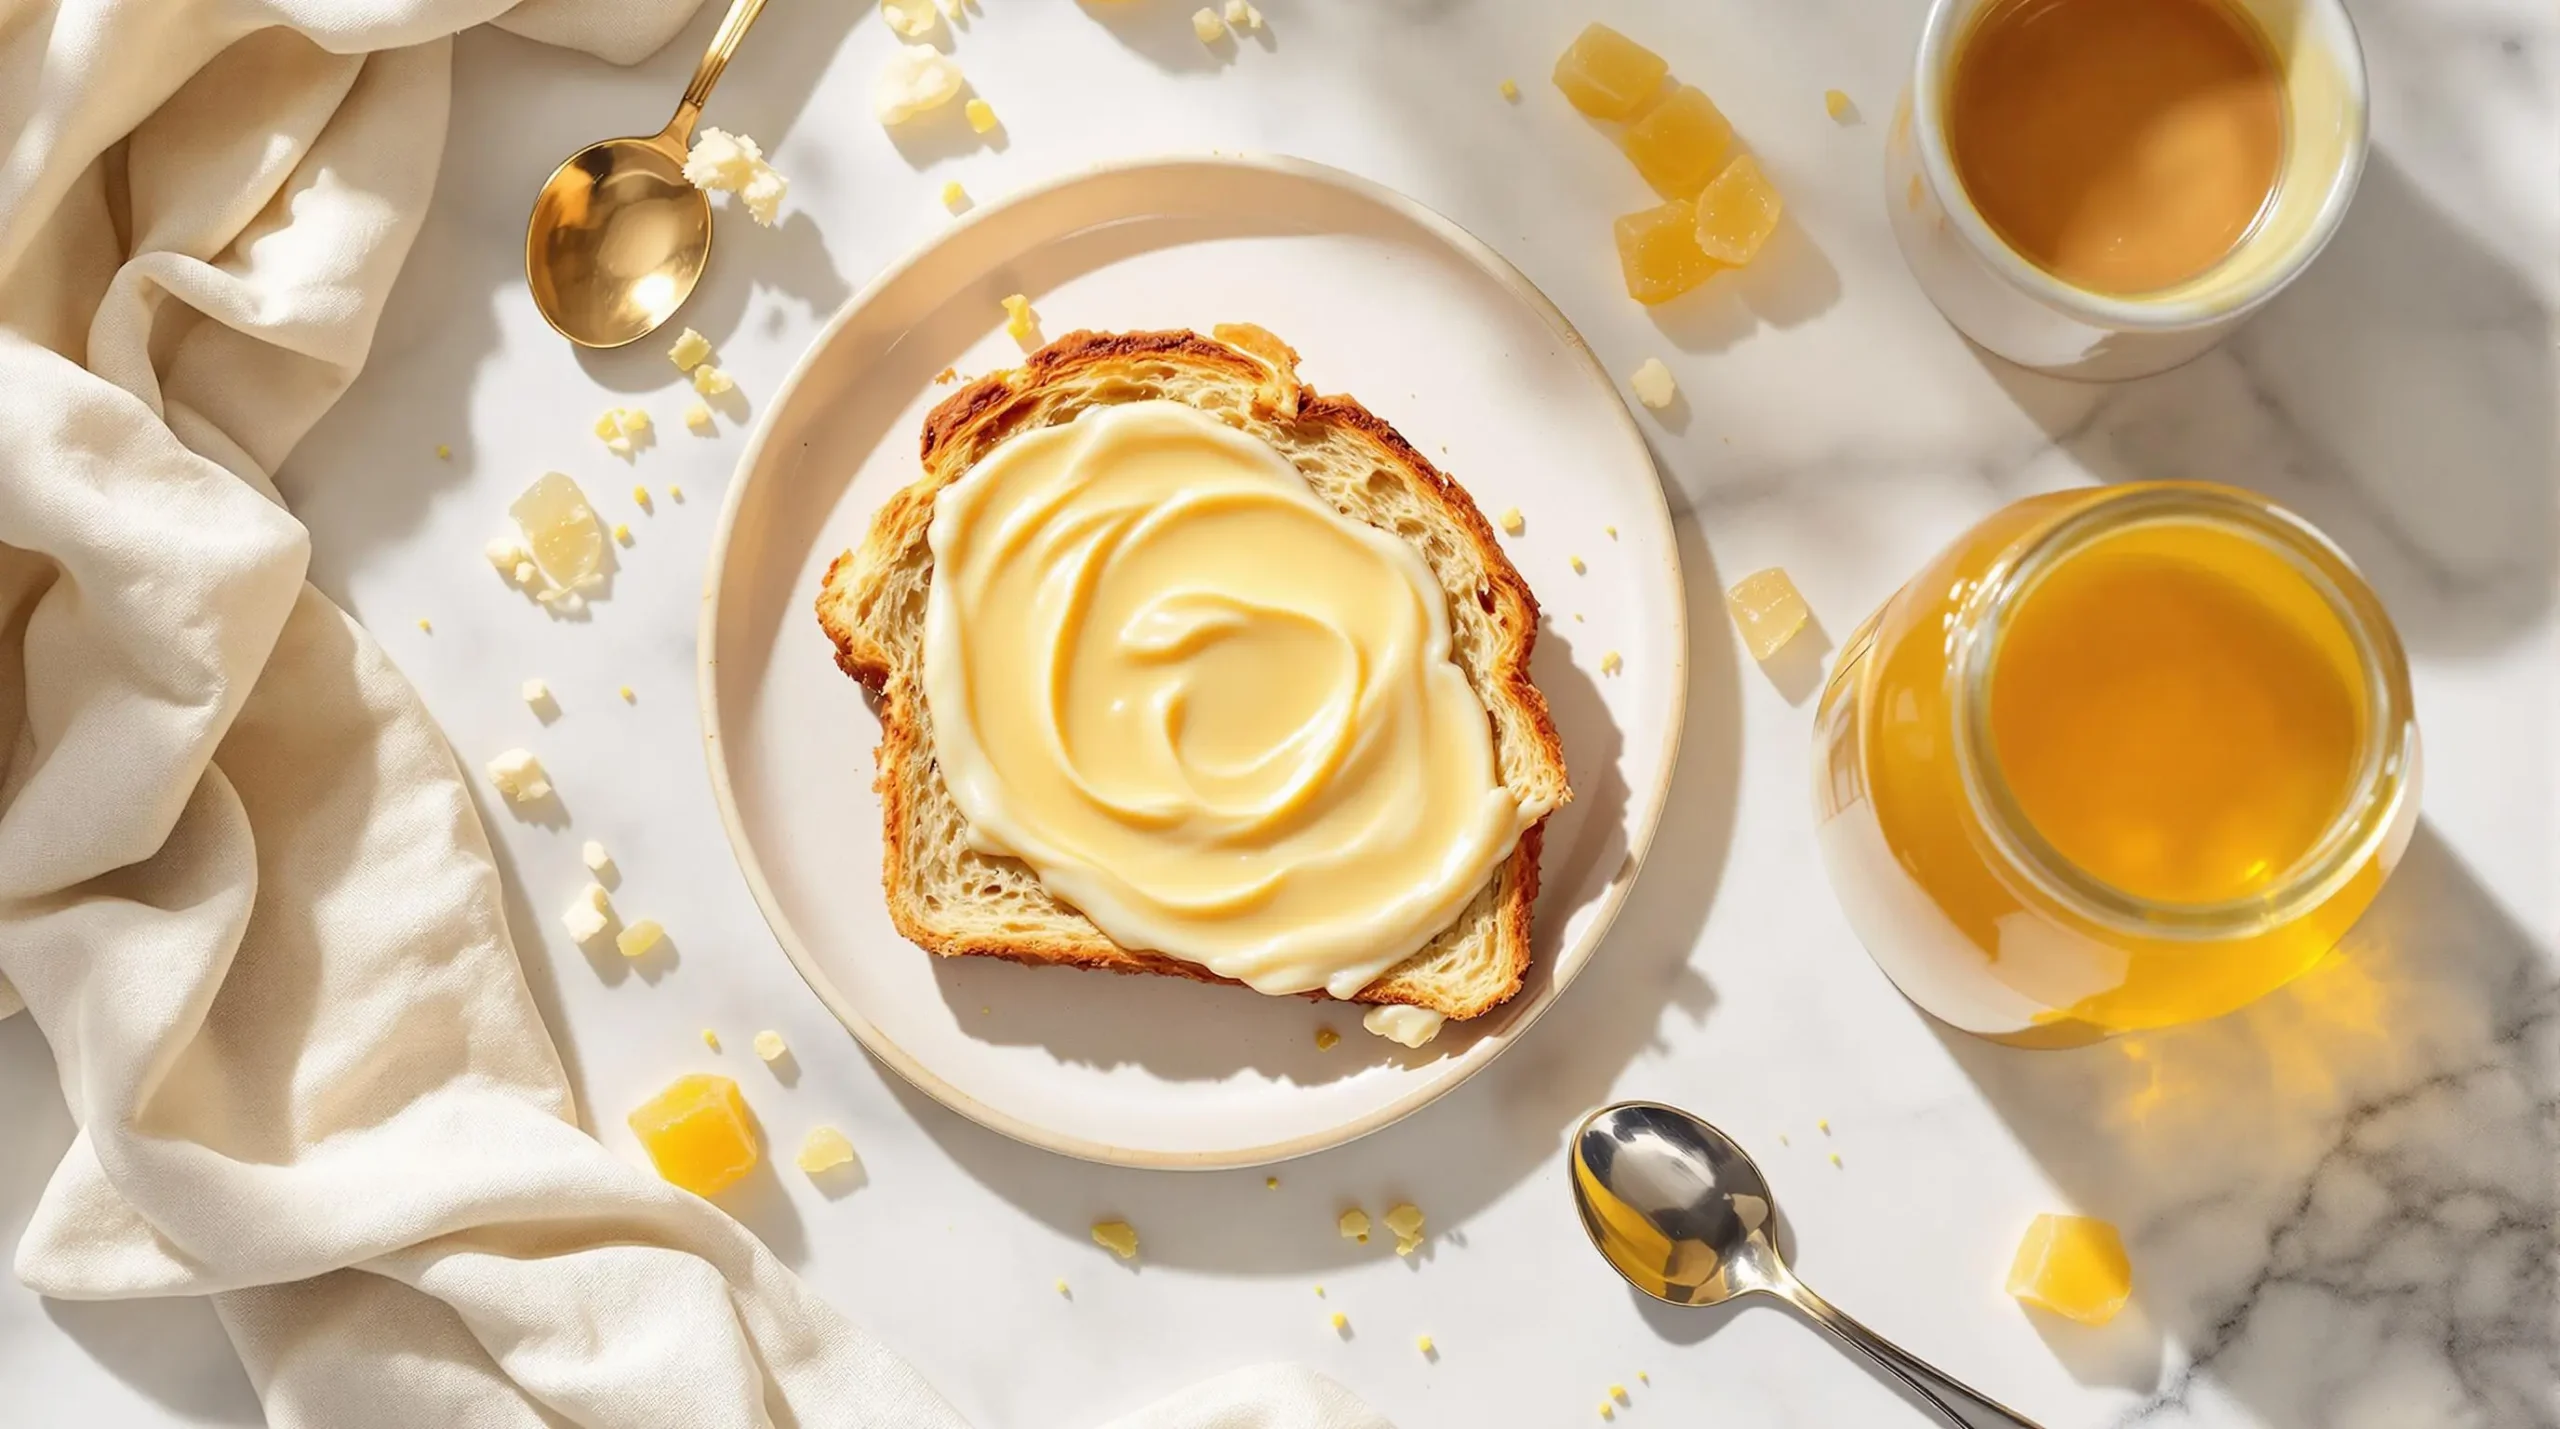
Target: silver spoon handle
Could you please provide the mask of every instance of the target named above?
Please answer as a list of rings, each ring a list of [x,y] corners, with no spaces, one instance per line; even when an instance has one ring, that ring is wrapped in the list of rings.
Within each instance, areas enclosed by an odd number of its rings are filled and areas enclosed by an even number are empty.
[[[744,36],[763,8],[765,0],[733,0],[686,89],[668,131],[689,139],[693,124]]]
[[[1952,1423],[1964,1429],[2040,1429],[2034,1423],[1898,1348],[1790,1277],[1772,1291],[1801,1311],[1806,1317],[1898,1378]]]

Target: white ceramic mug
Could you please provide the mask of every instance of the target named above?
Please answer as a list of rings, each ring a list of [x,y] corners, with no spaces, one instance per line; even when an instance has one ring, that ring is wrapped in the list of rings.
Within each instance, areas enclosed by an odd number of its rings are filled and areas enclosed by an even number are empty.
[[[2006,243],[1967,198],[1949,153],[1944,106],[1958,51],[1980,13],[1998,0],[1933,0],[1910,80],[1897,108],[1886,148],[1887,205],[1895,238],[1921,287],[1950,322],[1977,344],[2022,366],[2085,380],[2117,380],[2159,372],[2200,355],[2299,274],[2332,236],[2348,207],[2368,150],[2367,88],[2362,52],[2342,0],[2235,0],[2272,42],[2283,70],[2287,110],[2286,154],[2271,207],[2227,258],[2193,279],[2156,293],[2120,297],[2075,287],[2037,266]]]

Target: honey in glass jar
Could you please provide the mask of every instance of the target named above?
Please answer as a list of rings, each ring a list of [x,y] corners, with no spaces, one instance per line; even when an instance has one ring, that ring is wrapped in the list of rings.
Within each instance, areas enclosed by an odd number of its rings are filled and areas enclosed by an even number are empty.
[[[2023,1045],[2056,1046],[2216,1016],[2279,987],[2326,955],[2374,897],[2415,826],[2419,758],[2404,657],[2381,604],[2340,553],[2306,523],[2253,494],[2208,484],[2158,483],[2048,494],[1997,511],[1939,554],[1850,637],[1816,712],[1816,797],[1825,862],[1853,927],[1886,974],[1922,1009],[1968,1032]]]

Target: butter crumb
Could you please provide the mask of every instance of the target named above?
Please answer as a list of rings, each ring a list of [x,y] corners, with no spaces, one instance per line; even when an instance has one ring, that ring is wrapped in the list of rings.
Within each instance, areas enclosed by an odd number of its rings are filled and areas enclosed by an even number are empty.
[[[449,444],[439,444],[435,449],[436,456],[441,460],[450,460],[451,454],[451,448]]]
[[[1329,1050],[1339,1042],[1339,1035],[1329,1027],[1319,1027],[1314,1034],[1314,1043],[1319,1050]]]
[[[1266,1176],[1266,1189],[1275,1190],[1279,1187],[1280,1182],[1278,1176]]]
[[[989,133],[997,127],[998,121],[991,105],[985,99],[973,97],[964,105],[964,115],[972,130],[981,134]]]
[[[687,182],[707,193],[721,191],[734,193],[759,226],[772,227],[789,182],[766,161],[760,146],[752,137],[709,126],[692,141],[682,172]]]
[[[1397,1252],[1399,1256],[1409,1256],[1422,1244],[1425,1221],[1424,1214],[1412,1203],[1399,1203],[1384,1214],[1383,1222],[1397,1237]]]
[[[1612,650],[1603,654],[1600,663],[1600,670],[1606,675],[1614,675],[1620,672],[1623,667],[1623,661],[1619,652]]]
[[[603,932],[611,923],[612,915],[607,893],[600,884],[589,883],[581,891],[574,902],[561,916],[562,923],[577,943],[584,944]]]
[[[1606,525],[1603,530],[1610,540],[1617,540],[1619,537],[1618,529],[1613,525]]]
[[[788,1048],[784,1038],[776,1031],[767,1028],[756,1033],[752,1040],[753,1048],[758,1057],[769,1063],[777,1061],[788,1053]]]
[[[1831,1126],[1827,1119],[1817,1119],[1817,1129],[1823,1134],[1828,1136],[1831,1132]]]
[[[1061,1277],[1054,1282],[1055,1292],[1062,1297],[1070,1297],[1069,1283]]]
[[[1828,1161],[1835,1167],[1841,1167],[1843,1163],[1839,1153],[1835,1152],[1829,1154]]]
[[[617,523],[614,527],[612,533],[614,538],[617,543],[627,547],[631,544],[633,539],[630,527],[627,523]]]
[[[1347,1332],[1347,1316],[1344,1312],[1336,1311],[1331,1315],[1330,1320],[1331,1327],[1338,1333]]]
[[[1630,1403],[1630,1396],[1624,1385],[1619,1383],[1613,1383],[1608,1388],[1609,1397],[1622,1404]]]
[[[1436,1351],[1436,1347],[1433,1337],[1428,1334],[1417,1335],[1416,1344],[1418,1352],[1427,1357],[1434,1355]]]
[[[1095,1243],[1111,1251],[1123,1260],[1133,1259],[1139,1250],[1138,1234],[1126,1221],[1113,1220],[1093,1223],[1090,1233]]]
[[[719,395],[733,390],[735,386],[734,379],[722,369],[707,361],[692,369],[693,385],[699,393],[705,396]]]
[[[1649,1385],[1650,1381],[1649,1373],[1639,1370],[1638,1375],[1639,1381]]]
[[[1517,102],[1520,91],[1514,79],[1506,77],[1498,84],[1498,90],[1502,98],[1507,102]]]
[[[959,65],[928,44],[907,44],[891,57],[876,77],[872,93],[875,115],[883,125],[897,125],[946,103],[960,92],[965,80]]]
[[[582,862],[601,880],[613,876],[617,868],[605,847],[599,841],[589,840],[584,842],[581,851]]]
[[[794,1160],[800,1169],[813,1176],[850,1163],[855,1159],[854,1149],[848,1137],[840,1129],[824,1124],[811,1128]]]
[[[621,699],[628,704],[636,702],[636,694],[630,685],[626,684],[619,687],[618,693]]]
[[[715,1030],[707,1026],[701,1029],[701,1038],[708,1049],[716,1053],[721,1050],[721,1043]]]
[[[957,180],[946,182],[941,192],[941,201],[946,208],[955,214],[962,211],[970,202],[962,185]]]
[[[663,940],[664,932],[662,925],[653,919],[641,919],[622,930],[616,937],[616,947],[626,959],[637,959],[646,955]]]
[[[921,39],[932,33],[940,22],[933,0],[881,0],[881,10],[884,21],[893,32],[906,39]]]
[[[1604,1400],[1599,1407],[1598,1414],[1604,1420],[1615,1420],[1615,1405],[1611,1402]]]
[[[1001,300],[1001,306],[1007,314],[1006,332],[1018,342],[1027,342],[1035,336],[1037,319],[1025,295],[1016,292]]]
[[[1338,1219],[1338,1232],[1343,1238],[1352,1239],[1365,1244],[1370,1238],[1371,1222],[1366,1213],[1355,1206],[1343,1212]]]
[[[529,552],[520,537],[512,535],[502,535],[489,541],[484,547],[484,557],[501,574],[512,575],[517,567],[528,562]]]
[[[546,683],[539,678],[524,680],[520,691],[523,701],[530,706],[540,706],[552,698]]]
[[[427,618],[419,617],[416,622],[419,629],[425,633],[432,633],[431,621]]]
[[[1324,1298],[1326,1294],[1325,1288],[1320,1282],[1314,1286],[1314,1293],[1319,1298]]]
[[[487,776],[500,793],[514,803],[527,803],[539,800],[551,794],[552,789],[538,761],[529,751],[518,748],[502,752],[486,764]]]
[[[1587,574],[1587,567],[1584,561],[1577,553],[1568,557],[1570,568],[1578,575]]]
[[[645,512],[652,512],[654,500],[646,484],[635,484],[632,495],[633,502]]]
[[[1629,384],[1636,397],[1648,408],[1658,410],[1668,407],[1677,397],[1678,391],[1674,376],[1658,357],[1648,357],[1630,377]]]
[[[669,349],[669,358],[681,371],[690,372],[710,359],[713,350],[711,343],[697,331],[687,326]]]
[[[1844,91],[1834,88],[1825,90],[1824,97],[1825,109],[1830,118],[1836,121],[1845,121],[1852,109],[1850,98]]]
[[[1204,6],[1192,15],[1191,22],[1196,38],[1205,45],[1213,45],[1226,34],[1226,25],[1216,11]]]
[[[1523,532],[1525,525],[1524,519],[1517,506],[1505,509],[1496,520],[1505,533],[1516,536]]]
[[[681,504],[684,500],[684,493],[681,484],[671,484],[667,487],[670,500]]]
[[[714,430],[713,414],[707,406],[700,402],[695,402],[688,407],[683,417],[686,426],[695,433],[709,436]],[[670,487],[671,499],[680,500],[680,496],[676,494],[681,488]]]

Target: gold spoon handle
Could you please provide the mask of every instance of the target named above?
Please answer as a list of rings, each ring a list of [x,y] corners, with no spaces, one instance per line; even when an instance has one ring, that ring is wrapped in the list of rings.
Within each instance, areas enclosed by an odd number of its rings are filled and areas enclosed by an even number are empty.
[[[694,123],[744,36],[763,8],[765,0],[733,0],[687,87],[666,133],[682,142],[689,143]]]

